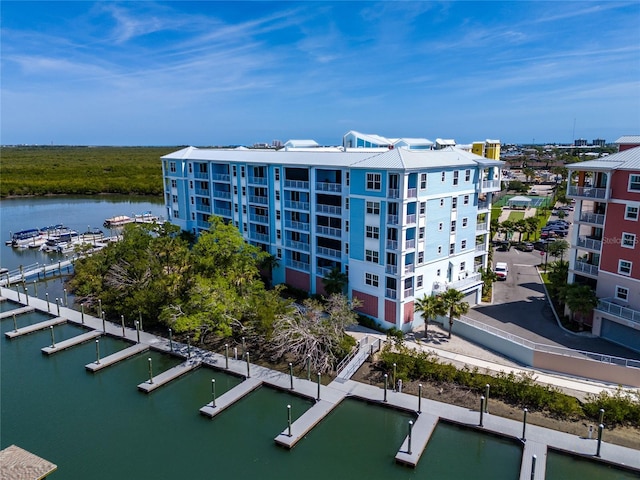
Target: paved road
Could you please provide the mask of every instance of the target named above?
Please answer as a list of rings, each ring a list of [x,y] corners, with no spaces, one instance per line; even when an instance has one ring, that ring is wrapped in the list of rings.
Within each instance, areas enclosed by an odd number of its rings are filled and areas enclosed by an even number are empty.
[[[600,338],[591,337],[589,333],[581,335],[566,332],[558,324],[544,293],[544,288],[535,267],[544,259],[538,251],[525,252],[512,249],[507,252],[494,252],[494,262],[508,262],[509,272],[507,280],[494,283],[494,297],[492,305],[478,305],[470,310],[468,316],[484,323],[538,343],[563,346],[569,348],[640,360],[640,353],[612,343]]]

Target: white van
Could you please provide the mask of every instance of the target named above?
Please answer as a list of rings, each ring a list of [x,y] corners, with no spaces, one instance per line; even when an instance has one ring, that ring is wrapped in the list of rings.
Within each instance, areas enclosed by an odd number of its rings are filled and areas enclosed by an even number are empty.
[[[497,262],[494,271],[497,276],[498,280],[505,280],[507,279],[508,271],[508,266],[506,262]]]

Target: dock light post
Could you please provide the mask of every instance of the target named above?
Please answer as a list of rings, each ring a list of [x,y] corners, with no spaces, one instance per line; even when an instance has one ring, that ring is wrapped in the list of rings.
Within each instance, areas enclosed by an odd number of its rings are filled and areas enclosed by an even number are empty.
[[[317,374],[317,401],[320,401],[321,380],[321,375],[319,371]]]
[[[409,420],[408,425],[408,447],[407,452],[410,456],[412,454],[412,450],[411,446],[412,440],[412,435],[413,421],[411,420]]]
[[[190,340],[190,336],[187,336],[187,358],[190,359],[191,357]]]
[[[135,324],[137,336],[137,343],[140,343],[140,326],[138,321],[136,319]]]
[[[67,288],[63,289],[64,299],[64,304],[63,304],[66,308],[68,305],[68,301],[67,292]]]
[[[216,408],[216,383],[215,379],[212,379],[211,381],[212,395],[212,408]]]
[[[487,413],[488,413],[488,404],[489,398],[490,386],[491,385],[487,384],[485,386],[485,407],[484,412]]]
[[[54,328],[53,326],[52,326],[50,326],[51,341],[52,343],[51,348],[55,348]]]
[[[291,437],[292,435],[292,424],[291,409],[291,405],[287,405],[287,409],[288,427],[288,436]]]
[[[289,362],[289,367],[290,385],[290,389],[292,390],[294,389],[293,380],[293,366],[291,362]]]
[[[34,294],[36,298],[38,295],[37,285],[37,281],[35,279],[33,282],[34,290]]]
[[[225,368],[228,369],[229,367],[229,345],[227,344],[225,344]]]
[[[101,299],[98,299],[98,316],[100,317],[104,316],[102,314],[102,304]]]
[[[84,309],[84,303],[81,303],[81,323],[83,324],[85,323],[84,314],[85,314]]]
[[[100,356],[99,343],[99,339],[96,339],[95,343],[96,345],[96,364],[100,364]]]
[[[598,433],[597,446],[596,457],[600,457],[601,444],[602,440],[602,435],[604,427],[604,426],[601,422],[598,427]]]
[[[247,378],[250,378],[250,359],[249,352],[246,352],[246,356],[247,374]]]
[[[24,291],[26,299],[26,304],[29,305],[29,300],[28,289],[26,285],[24,287]]]
[[[384,376],[384,395],[383,402],[387,402],[387,398],[388,380],[388,374],[385,373]]]
[[[142,314],[139,310],[139,327],[142,332],[143,330],[143,323],[142,318]]]
[[[121,315],[121,319],[122,333],[122,337],[124,338],[126,337],[125,326],[125,322],[124,315]]]
[[[103,311],[101,315],[103,328],[103,332],[106,333],[106,325],[105,312]]]
[[[148,358],[149,372],[149,383],[152,384],[153,384],[152,364],[152,358],[150,357]]]
[[[535,454],[532,456],[532,460],[531,473],[530,479],[533,480],[535,479],[535,472],[537,457]]]
[[[526,408],[524,408],[523,413],[523,424],[522,437],[521,439],[524,443],[526,440],[526,434],[525,436],[526,430],[527,417],[528,409]]]
[[[170,328],[168,329],[169,335],[169,341],[170,351],[173,352],[173,348],[172,333],[172,329]]]
[[[242,342],[242,349],[243,355],[246,354],[246,348],[245,337],[243,337],[241,338]]]
[[[419,384],[418,387],[418,414],[419,414],[423,413],[421,411],[422,391],[422,384]]]
[[[56,297],[56,303],[57,311],[57,315],[60,316],[60,299]]]
[[[47,305],[47,310],[49,314],[50,312],[50,310],[49,295],[47,291],[45,294],[45,297]]]
[[[396,382],[397,368],[397,364],[395,363],[393,363],[393,379],[392,377],[393,382],[392,383],[393,387],[393,391],[396,391]]]
[[[18,299],[18,302],[22,301],[21,300],[19,289],[17,284],[16,287],[15,287]]]
[[[311,377],[311,354],[307,354],[307,380],[310,381]]]
[[[238,354],[237,347],[234,347],[233,351],[234,353],[234,359],[237,360],[238,360]]]
[[[396,390],[400,393],[402,393],[402,379],[399,379],[398,382],[398,390]]]
[[[601,408],[599,411],[599,424],[603,424],[605,410]]]
[[[482,427],[483,427],[483,418],[485,403],[485,398],[486,397],[482,396],[480,398],[480,419],[479,426]]]
[[[14,331],[17,332],[17,325],[16,316],[14,312],[13,317]]]

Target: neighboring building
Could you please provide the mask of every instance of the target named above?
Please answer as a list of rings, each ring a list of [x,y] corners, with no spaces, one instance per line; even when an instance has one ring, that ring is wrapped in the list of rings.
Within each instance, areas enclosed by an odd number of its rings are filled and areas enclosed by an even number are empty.
[[[621,152],[633,148],[640,146],[640,135],[625,135],[617,139],[614,143],[618,144],[619,150]]]
[[[580,138],[582,139],[575,139],[574,142],[574,146],[580,147],[583,146],[587,146],[587,141],[588,140]]]
[[[471,150],[472,153],[491,159],[498,160],[500,159],[500,145],[501,145],[499,140],[493,140],[487,139],[483,142],[473,142]]]
[[[422,138],[388,138],[373,134],[365,134],[355,131],[350,131],[344,135],[342,145],[345,150],[368,148],[366,149],[383,149],[404,148],[414,150],[429,150],[433,148],[434,143],[428,139]]]
[[[609,340],[636,350],[640,350],[640,146],[596,160],[566,165],[570,173],[577,173],[577,180],[568,185],[567,195],[576,200],[574,219],[575,225],[572,236],[568,281],[588,284],[595,288],[600,303],[593,315],[592,332]]]
[[[189,147],[162,157],[165,198],[168,219],[183,229],[196,233],[208,228],[209,215],[217,215],[234,224],[248,241],[271,253],[279,260],[279,265],[272,273],[274,283],[286,283],[313,293],[324,293],[323,279],[334,267],[349,275],[348,294],[362,300],[361,312],[375,319],[383,326],[409,330],[423,323],[422,318],[414,318],[414,298],[455,287],[466,294],[466,300],[475,305],[480,300],[482,283],[477,269],[487,266],[489,242],[489,222],[492,193],[500,190],[500,173],[504,162],[487,159],[453,147],[436,150],[397,148],[369,151],[377,145],[373,141],[359,149],[312,149],[309,142],[300,142],[301,149],[259,150],[200,149]]]
[[[606,146],[606,142],[605,139],[602,139],[598,138],[593,140],[592,143],[593,146],[605,147]]]

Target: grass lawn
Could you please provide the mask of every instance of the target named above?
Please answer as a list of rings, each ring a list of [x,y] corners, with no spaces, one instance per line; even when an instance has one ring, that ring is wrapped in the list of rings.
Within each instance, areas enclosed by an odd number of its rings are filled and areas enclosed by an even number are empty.
[[[501,207],[492,207],[491,212],[491,220],[498,219],[499,219],[500,215],[501,215],[502,209]]]
[[[514,211],[509,214],[508,220],[515,222],[519,220],[524,219],[525,212],[523,211]]]

